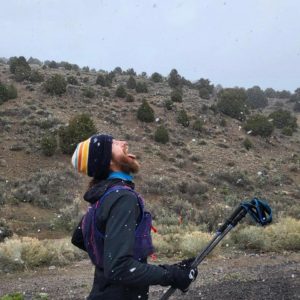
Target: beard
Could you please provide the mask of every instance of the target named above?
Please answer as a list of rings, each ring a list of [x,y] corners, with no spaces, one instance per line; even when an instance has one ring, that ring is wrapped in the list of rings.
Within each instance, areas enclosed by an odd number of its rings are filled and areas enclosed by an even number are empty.
[[[129,174],[130,173],[135,174],[139,172],[140,166],[138,162],[135,158],[135,157],[128,156],[124,154],[125,155],[123,155],[117,159],[114,159],[114,162],[116,166],[118,166],[121,171]]]

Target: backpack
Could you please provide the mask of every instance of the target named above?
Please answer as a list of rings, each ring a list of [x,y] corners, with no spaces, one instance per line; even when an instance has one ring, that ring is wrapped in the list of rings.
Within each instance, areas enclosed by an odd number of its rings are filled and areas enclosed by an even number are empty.
[[[144,202],[141,196],[131,188],[127,186],[112,186],[103,194],[99,200],[89,207],[86,213],[83,217],[79,225],[75,230],[72,240],[72,243],[81,249],[84,248],[87,252],[91,260],[94,265],[103,268],[103,257],[104,249],[105,233],[100,231],[97,227],[96,220],[96,212],[101,206],[109,194],[113,192],[117,192],[121,190],[126,190],[132,192],[137,199],[140,207],[142,216],[141,220],[137,226],[135,232],[135,243],[133,253],[134,253],[133,258],[137,260],[141,260],[146,258],[154,252],[151,235],[152,222],[152,218],[150,213],[144,210]]]

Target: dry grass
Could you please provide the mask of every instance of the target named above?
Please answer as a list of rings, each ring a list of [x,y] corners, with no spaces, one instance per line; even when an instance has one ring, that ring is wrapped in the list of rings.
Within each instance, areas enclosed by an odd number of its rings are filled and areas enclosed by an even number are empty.
[[[235,246],[241,249],[251,249],[261,251],[267,251],[278,252],[286,250],[287,251],[300,251],[300,221],[289,217],[281,219],[278,223],[263,228],[256,226],[241,225],[239,229],[233,230],[228,236],[223,244],[227,244],[230,246]],[[204,247],[211,241],[212,237],[209,233],[197,230],[195,226],[186,227],[182,226],[168,226],[163,230],[159,229],[159,233],[153,235],[154,244],[158,255],[170,257],[188,257],[196,255]],[[215,255],[219,253],[219,247],[216,247],[212,254]]]
[[[0,272],[8,272],[12,270],[31,268],[46,265],[66,265],[72,261],[80,259],[84,257],[84,252],[79,250],[70,243],[69,239],[51,240],[43,240],[41,241],[35,238],[24,237],[22,238],[15,237],[11,239],[7,239],[4,243],[0,244],[0,263],[1,267]]]
[[[279,252],[283,250],[294,251],[300,251],[300,221],[289,217],[282,219],[277,223],[264,228],[259,227],[255,226],[250,226],[242,228],[232,233],[229,238],[229,242],[236,244],[239,248],[244,249],[252,249],[266,251],[272,251]]]
[[[69,239],[51,240],[39,240],[35,238],[23,237],[24,238],[14,237],[0,244],[0,272],[8,272],[43,266],[53,265],[58,266],[65,265],[71,262],[87,257],[85,253],[79,250],[70,243]],[[284,250],[293,251],[300,251],[300,221],[289,217],[282,219],[277,223],[264,228],[255,226],[240,226],[240,229],[233,230],[228,237],[226,243],[232,246],[236,246],[241,249],[252,249],[262,251],[272,251],[279,252]],[[211,241],[212,237],[209,233],[197,230],[197,226],[163,226],[164,230],[159,229],[159,233],[153,234],[153,240],[156,251],[159,256],[182,258],[191,257],[196,255]],[[216,247],[211,255],[218,255],[220,247]]]
[[[169,233],[161,234],[154,234],[153,239],[154,245],[159,256],[176,257],[191,257],[197,255],[208,243],[212,237],[209,233],[198,231],[193,231],[189,232],[187,228],[178,229],[180,227],[173,227],[173,230],[177,228],[177,232],[172,232],[172,229]],[[214,255],[218,253],[218,247],[213,253]]]

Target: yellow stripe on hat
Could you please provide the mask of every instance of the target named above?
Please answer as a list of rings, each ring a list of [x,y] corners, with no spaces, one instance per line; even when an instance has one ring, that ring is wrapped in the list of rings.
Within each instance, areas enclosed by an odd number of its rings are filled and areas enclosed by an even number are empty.
[[[77,161],[78,159],[77,164],[77,169],[80,173],[81,169],[82,157],[82,153],[83,143],[81,142],[78,146],[78,151],[77,155],[78,155]]]
[[[86,174],[87,174],[87,167],[88,161],[89,149],[90,139],[87,140],[81,143],[83,143],[82,150],[81,162],[80,171]]]

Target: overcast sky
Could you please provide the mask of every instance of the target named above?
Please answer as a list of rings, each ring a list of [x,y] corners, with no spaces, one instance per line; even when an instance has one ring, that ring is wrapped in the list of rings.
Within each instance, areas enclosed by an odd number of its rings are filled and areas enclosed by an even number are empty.
[[[224,87],[242,86],[247,88],[257,84],[263,88],[272,87],[277,90],[285,89],[293,91],[300,86],[300,0],[142,0],[0,0],[0,24],[1,32],[0,57],[23,56],[27,58],[31,56],[44,60],[66,61],[98,69],[111,70],[118,66],[125,70],[132,67],[139,73],[145,71],[150,75],[155,71],[167,76],[172,68],[176,68],[181,75],[190,80],[196,80],[200,78],[208,78],[215,84],[220,84]]]

